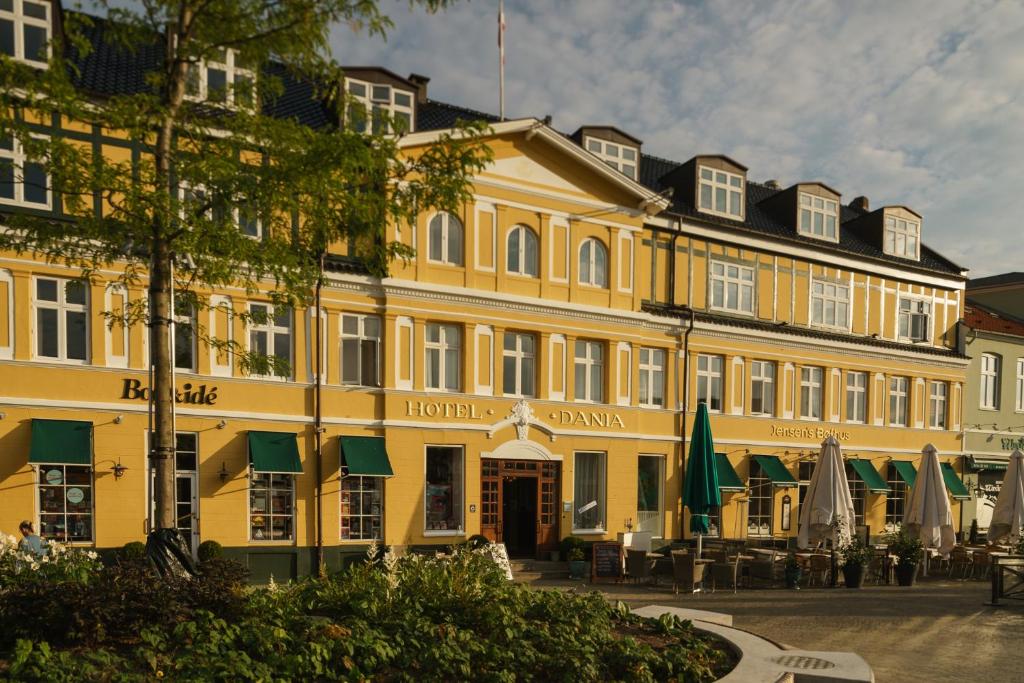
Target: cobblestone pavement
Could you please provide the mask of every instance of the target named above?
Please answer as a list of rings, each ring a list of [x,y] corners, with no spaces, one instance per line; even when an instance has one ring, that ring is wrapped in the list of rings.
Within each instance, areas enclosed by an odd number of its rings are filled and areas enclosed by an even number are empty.
[[[856,652],[869,662],[879,683],[898,682],[981,681],[985,683],[1024,682],[1024,600],[1001,608],[984,605],[989,598],[989,583],[980,581],[927,580],[914,587],[868,586],[860,590],[815,588],[792,591],[781,589],[741,589],[736,593],[722,591],[696,595],[673,595],[671,588],[608,584],[595,585],[612,600],[622,600],[633,606],[659,604],[704,609],[733,615],[735,627],[759,634],[781,645],[805,649]],[[592,585],[564,580],[539,580],[532,583],[535,588],[572,586],[588,591]]]

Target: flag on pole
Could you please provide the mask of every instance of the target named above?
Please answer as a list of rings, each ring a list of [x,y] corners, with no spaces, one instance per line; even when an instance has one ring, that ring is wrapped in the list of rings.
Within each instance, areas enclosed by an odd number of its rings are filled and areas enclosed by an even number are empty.
[[[504,121],[504,72],[505,60],[504,35],[505,29],[504,0],[499,0],[498,27],[499,67],[499,110],[500,120]]]

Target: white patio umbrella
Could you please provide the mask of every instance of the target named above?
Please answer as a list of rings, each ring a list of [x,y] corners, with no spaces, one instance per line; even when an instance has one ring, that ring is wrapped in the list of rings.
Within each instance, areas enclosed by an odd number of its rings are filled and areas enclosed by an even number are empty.
[[[951,508],[936,449],[931,443],[922,448],[923,456],[920,467],[906,503],[904,518],[904,527],[910,535],[919,537],[923,541],[926,555],[928,548],[936,548],[945,558],[955,545],[955,536]],[[927,575],[927,560],[924,566],[924,575]]]
[[[1010,457],[1007,470],[995,506],[987,534],[989,542],[994,542],[1006,537],[1012,542],[1019,540],[1024,533],[1024,455],[1019,450],[1015,450]]]
[[[840,446],[835,437],[829,436],[824,441],[803,502],[800,507],[798,546],[805,549],[813,542],[831,539],[836,546],[849,542],[855,516],[854,509]],[[836,528],[835,523],[839,520],[844,520]]]

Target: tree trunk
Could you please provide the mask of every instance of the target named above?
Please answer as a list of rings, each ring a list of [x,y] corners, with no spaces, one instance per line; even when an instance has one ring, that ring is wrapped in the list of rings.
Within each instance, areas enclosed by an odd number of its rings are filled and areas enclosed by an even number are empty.
[[[175,455],[176,449],[173,419],[173,402],[176,395],[172,377],[170,333],[172,277],[171,270],[171,259],[164,240],[155,243],[151,267],[149,290],[150,304],[150,362],[153,368],[152,399],[154,432],[151,437],[153,441],[152,454],[155,471],[154,493],[155,509],[155,529],[176,528],[175,499]]]

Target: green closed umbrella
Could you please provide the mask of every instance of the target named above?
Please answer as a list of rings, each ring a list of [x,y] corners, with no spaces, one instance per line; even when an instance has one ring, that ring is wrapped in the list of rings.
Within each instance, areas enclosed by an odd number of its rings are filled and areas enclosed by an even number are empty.
[[[684,481],[683,504],[690,512],[690,532],[697,534],[697,556],[701,554],[702,535],[709,533],[709,514],[712,509],[721,506],[721,495],[719,487],[713,441],[706,404],[699,403],[694,424]]]

